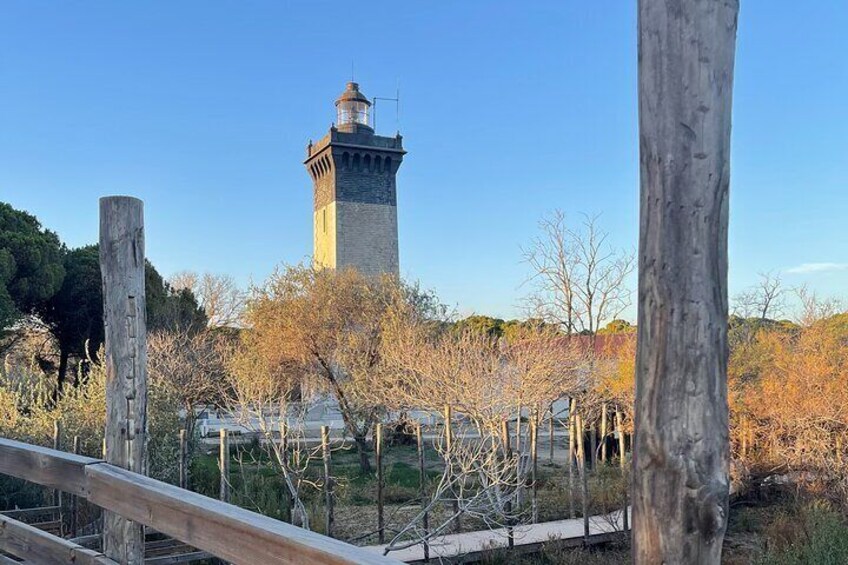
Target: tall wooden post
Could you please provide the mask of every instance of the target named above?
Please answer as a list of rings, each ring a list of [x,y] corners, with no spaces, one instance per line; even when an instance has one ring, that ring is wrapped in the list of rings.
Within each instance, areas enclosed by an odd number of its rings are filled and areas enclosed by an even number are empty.
[[[454,436],[452,426],[453,422],[452,413],[452,407],[449,405],[445,405],[444,412],[445,438],[445,448],[447,456],[451,458],[454,439]],[[459,500],[454,496],[452,504],[453,513],[456,516],[454,520],[454,532],[461,532],[461,524],[459,512]]]
[[[383,464],[383,427],[381,423],[377,423],[375,431],[375,453],[377,472],[377,505],[378,539],[380,544],[385,543],[384,516],[384,487]]]
[[[626,531],[629,529],[629,500],[630,482],[627,476],[626,451],[626,437],[623,425],[623,417],[620,409],[616,407],[615,420],[615,425],[618,436],[619,450],[619,459],[621,472],[624,482],[623,525],[623,530]]]
[[[54,450],[61,451],[62,447],[61,443],[62,429],[62,424],[60,420],[54,420],[53,435],[52,441]],[[61,514],[62,498],[62,492],[59,490],[54,490],[53,495],[53,505],[59,507]]]
[[[507,419],[502,422],[502,429],[501,431],[504,455],[505,461],[510,461],[512,457],[512,450],[509,429],[509,423]],[[511,501],[507,500],[504,505],[504,509],[506,516],[507,527],[508,545],[511,550],[514,546],[514,538],[512,524],[512,519],[511,515],[512,511],[512,505]]]
[[[186,433],[186,429],[179,429],[179,484],[180,488],[187,489],[187,454]]]
[[[727,331],[727,248],[731,113],[738,0],[638,0],[638,33],[640,160],[641,193],[639,262],[638,339],[636,375],[635,445],[633,451],[633,534],[635,563],[719,564],[727,522],[729,449],[726,371],[728,354]]]
[[[104,307],[106,384],[106,414],[105,449],[107,462],[140,474],[147,473],[147,364],[144,233],[143,224],[143,202],[132,197],[106,197],[100,199],[100,231],[99,248]],[[144,538],[143,527],[111,512],[104,512],[103,552],[113,560],[129,565],[142,565],[144,557]]]
[[[568,474],[567,472],[568,482],[569,512],[569,518],[575,518],[574,491],[574,472],[575,450],[576,441],[575,437],[576,433],[575,416],[576,402],[574,398],[570,398],[569,404],[568,451],[567,456]]]
[[[429,535],[429,514],[426,510],[428,503],[426,480],[425,453],[423,439],[422,427],[419,422],[416,427],[416,439],[418,451],[420,490],[420,495],[423,514],[422,518],[424,558],[426,562],[429,562],[429,540],[427,539]]]
[[[594,470],[596,468],[597,462],[598,435],[596,427],[597,422],[593,422],[589,430],[589,439],[588,460],[590,468]]]
[[[219,497],[221,501],[229,502],[230,496],[230,464],[229,435],[225,428],[219,429],[219,458],[220,486]]]
[[[600,441],[601,461],[603,464],[607,463],[607,448],[608,426],[608,407],[606,403],[603,403],[601,409],[601,418]]]
[[[586,457],[585,434],[584,421],[582,415],[578,414],[575,417],[577,453],[579,475],[581,482],[581,506],[583,518],[584,530],[584,543],[588,545],[590,536],[589,505],[588,477],[586,465]]]
[[[522,452],[522,427],[521,412],[522,408],[519,405],[515,421],[516,428],[515,433],[515,452],[520,456]]]
[[[71,538],[76,538],[78,535],[79,513],[79,498],[75,495],[71,495],[70,500],[70,528]],[[80,439],[78,435],[73,436],[73,454],[80,455]]]
[[[280,427],[280,438],[282,454],[282,460],[286,473],[291,473],[292,466],[291,462],[292,456],[289,449],[289,429],[285,412],[281,418]],[[295,497],[289,488],[286,488],[286,518],[290,523],[294,523],[294,515]],[[269,437],[267,441],[273,441],[273,437]]]
[[[322,452],[324,467],[324,483],[325,505],[325,535],[332,537],[334,525],[334,509],[333,486],[333,480],[331,472],[331,459],[329,435],[329,426],[321,426],[321,432]]]
[[[549,440],[549,461],[552,466],[554,463],[554,450],[555,446],[554,435],[554,405],[555,404],[551,403],[549,411],[549,420],[548,424]]]
[[[538,492],[537,486],[538,464],[538,411],[532,417],[530,423],[531,479],[531,518],[533,523],[538,523],[538,502],[537,498]]]

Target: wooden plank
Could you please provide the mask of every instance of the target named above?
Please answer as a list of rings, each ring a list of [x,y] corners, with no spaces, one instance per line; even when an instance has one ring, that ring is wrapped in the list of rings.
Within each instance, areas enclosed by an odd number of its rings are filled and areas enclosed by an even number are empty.
[[[62,537],[62,527],[63,525],[62,520],[52,520],[50,521],[45,521],[34,523],[29,523],[31,526],[43,531],[57,536]]]
[[[145,559],[145,565],[173,565],[181,563],[187,563],[209,559],[210,557],[209,553],[198,551],[176,555],[162,556]]]
[[[142,474],[147,472],[146,436],[147,432],[147,366],[143,201],[129,197],[105,197],[100,199],[100,242],[99,249],[103,292],[105,337],[104,346],[104,362],[106,369],[106,460],[111,464]],[[143,528],[107,511],[104,515],[104,552],[112,558],[128,565],[142,565],[144,558]]]
[[[218,501],[109,465],[89,465],[86,470],[92,502],[137,522],[150,526],[185,543],[236,564],[250,565],[255,564],[272,565],[313,563],[321,565],[350,564],[354,563],[371,564],[400,563],[395,560],[379,556],[357,547]]]
[[[635,564],[676,563],[711,565],[719,564],[729,511],[729,443],[727,391],[728,331],[728,231],[732,95],[739,0],[638,0],[638,72],[640,165],[640,226],[635,421],[633,456],[633,558]]]
[[[65,453],[4,438],[0,439],[0,473],[22,479],[48,487],[88,498],[89,493],[86,488],[86,479],[83,471],[85,466],[102,461],[91,458]]]
[[[61,511],[61,508],[57,506],[48,506],[44,507],[41,507],[0,511],[0,515],[2,515],[17,520],[21,520],[26,518],[30,518],[34,516],[43,516],[49,514],[55,514]]]
[[[200,551],[196,551],[175,555],[154,557],[145,559],[145,565],[173,565],[181,563],[186,563],[208,559],[211,557],[208,553]]]
[[[72,543],[66,540],[49,534],[37,528],[4,516],[0,516],[0,550],[36,563],[87,565],[119,565],[113,561],[102,554]]]

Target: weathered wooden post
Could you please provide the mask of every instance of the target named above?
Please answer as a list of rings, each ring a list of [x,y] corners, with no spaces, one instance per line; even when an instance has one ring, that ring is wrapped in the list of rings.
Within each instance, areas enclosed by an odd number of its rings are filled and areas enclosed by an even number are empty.
[[[187,489],[187,456],[186,433],[186,429],[179,429],[179,484],[180,488]]]
[[[79,498],[75,495],[71,495],[70,502],[70,526],[71,538],[76,538],[78,534],[79,515]],[[80,439],[78,435],[73,436],[73,454],[80,455]]]
[[[321,426],[321,432],[322,452],[324,467],[324,482],[325,504],[325,534],[331,538],[333,534],[334,516],[333,481],[331,470],[331,459],[329,435],[329,426]]]
[[[509,429],[509,423],[507,419],[502,422],[502,428],[501,432],[502,438],[504,457],[505,461],[508,462],[512,459],[512,450]],[[507,528],[508,546],[511,550],[514,546],[514,538],[511,515],[512,509],[512,503],[508,499],[504,504],[504,509],[506,516]],[[520,487],[516,484],[516,488]]]
[[[576,400],[572,397],[569,402],[568,450],[567,456],[568,462],[568,473],[569,515],[570,518],[575,518],[574,490],[574,464],[575,460],[576,432],[576,419],[575,415],[576,407]]]
[[[429,562],[429,543],[428,539],[429,533],[429,512],[425,511],[428,505],[428,501],[426,481],[425,455],[422,428],[422,426],[419,422],[416,427],[416,439],[418,450],[420,493],[421,503],[423,512],[422,521],[423,534],[424,541],[423,545],[425,561]]]
[[[538,470],[538,411],[533,416],[530,422],[530,440],[531,462],[531,518],[533,523],[538,522],[537,478]]]
[[[636,564],[719,564],[727,522],[729,449],[726,371],[728,354],[727,333],[727,246],[731,113],[738,0],[638,0],[640,169],[641,185],[635,439],[633,454],[633,526],[634,560]]]
[[[289,430],[286,413],[282,415],[280,426],[280,438],[283,464],[287,473],[290,473],[292,468],[292,456],[289,447]],[[286,507],[287,521],[294,524],[294,514],[295,498],[291,490],[287,487],[286,492]],[[273,437],[269,437],[267,441],[273,441]]]
[[[445,431],[445,447],[447,456],[449,462],[452,455],[454,436],[452,427],[453,423],[452,408],[450,405],[445,405],[444,411]],[[461,532],[461,524],[459,512],[459,501],[454,497],[452,504],[452,508],[455,516],[454,525],[454,532]]]
[[[384,516],[384,495],[383,456],[383,427],[381,423],[377,423],[375,431],[375,455],[377,471],[377,510],[378,532],[378,539],[380,544],[385,543]]]
[[[603,403],[601,409],[601,419],[600,440],[601,444],[600,448],[601,452],[601,462],[606,465],[607,461],[607,448],[608,426],[608,407],[606,403]]]
[[[522,452],[522,427],[521,412],[522,408],[519,405],[515,421],[516,428],[515,433],[515,452],[520,456]]]
[[[627,475],[626,452],[626,437],[623,425],[623,417],[620,409],[616,407],[615,420],[615,426],[618,434],[619,454],[619,459],[621,471],[624,483],[623,524],[623,530],[626,531],[629,529],[629,501],[630,481]]]
[[[219,460],[220,482],[219,500],[229,503],[230,495],[230,461],[229,438],[228,431],[224,428],[219,429]]]
[[[596,426],[596,422],[592,422],[589,431],[589,440],[588,459],[590,468],[594,470],[597,464],[597,456],[598,436]]]
[[[129,197],[105,197],[100,199],[100,229],[99,248],[104,304],[106,390],[106,410],[105,453],[107,462],[140,474],[147,474],[147,364],[144,233],[142,201]],[[103,550],[106,555],[114,560],[126,565],[142,565],[144,558],[144,536],[143,527],[111,512],[104,512]]]
[[[62,425],[61,421],[57,419],[58,420],[54,420],[52,446],[54,450],[61,451],[62,447],[61,437],[62,435]],[[53,495],[53,505],[59,508],[61,516],[62,498],[62,492],[59,490],[54,490]]]
[[[581,506],[583,518],[584,530],[584,544],[588,546],[590,534],[589,509],[588,475],[586,465],[586,453],[584,421],[582,415],[576,413],[575,420],[578,466],[579,476],[581,480]]]
[[[549,421],[548,425],[549,439],[549,461],[552,466],[554,463],[554,450],[555,446],[554,433],[554,405],[555,404],[551,403],[549,411]]]

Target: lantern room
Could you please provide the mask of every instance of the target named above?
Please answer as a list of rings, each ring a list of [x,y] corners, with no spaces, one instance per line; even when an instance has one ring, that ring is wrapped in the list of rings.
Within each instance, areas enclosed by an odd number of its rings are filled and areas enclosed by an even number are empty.
[[[350,132],[350,133],[365,132],[373,133],[373,128],[371,124],[371,102],[360,92],[358,83],[354,82],[348,82],[345,90],[335,102],[337,110],[337,122],[336,126],[339,131]]]

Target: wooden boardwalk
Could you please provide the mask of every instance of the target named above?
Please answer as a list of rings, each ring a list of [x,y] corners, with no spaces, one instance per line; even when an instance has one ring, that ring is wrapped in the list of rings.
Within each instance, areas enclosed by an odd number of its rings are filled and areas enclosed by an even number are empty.
[[[430,541],[430,560],[440,560],[457,563],[478,560],[484,553],[500,548],[506,548],[508,544],[507,528],[451,534]],[[584,526],[582,518],[576,518],[514,527],[514,551],[520,553],[532,553],[539,550],[544,544],[554,541],[560,546],[573,547],[582,545],[584,541]],[[590,536],[589,543],[602,543],[622,534],[621,511],[607,515],[594,516],[590,518]],[[407,548],[390,552],[392,558],[408,563],[424,563],[424,547],[420,544]],[[365,549],[383,555],[386,545],[367,546]]]

